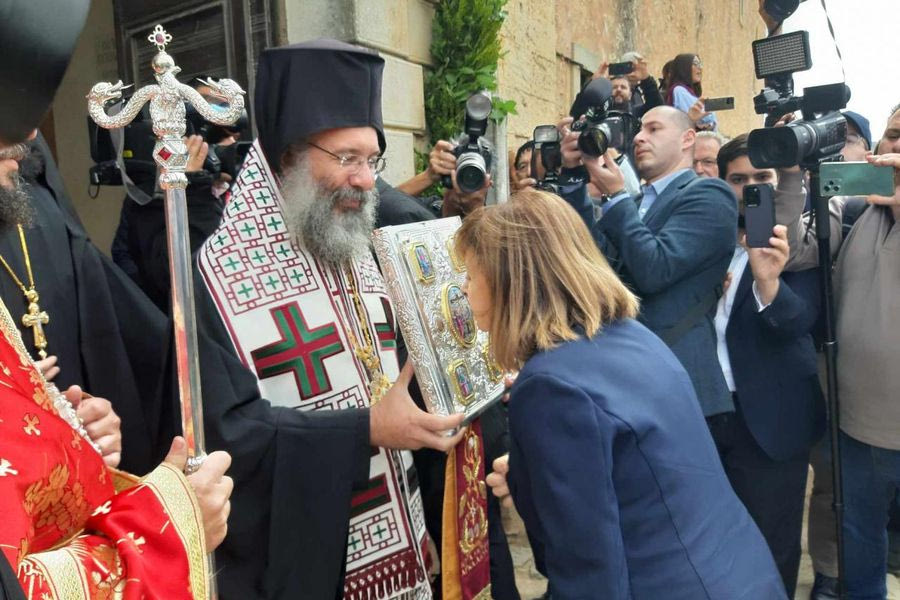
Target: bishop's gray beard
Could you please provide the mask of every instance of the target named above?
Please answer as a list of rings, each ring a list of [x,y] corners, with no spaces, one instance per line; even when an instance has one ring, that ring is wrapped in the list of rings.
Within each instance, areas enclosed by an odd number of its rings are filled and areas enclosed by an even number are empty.
[[[282,184],[285,223],[293,241],[306,249],[316,258],[332,265],[339,266],[364,257],[369,251],[371,234],[374,227],[379,199],[376,189],[364,191],[349,187],[331,190],[317,183],[312,176],[305,161],[302,160],[285,172]],[[359,202],[360,209],[343,212],[335,212],[334,207],[348,200]]]
[[[0,233],[18,224],[28,227],[32,224],[33,212],[28,191],[28,185],[16,174],[9,175],[13,184],[11,188],[0,185]]]

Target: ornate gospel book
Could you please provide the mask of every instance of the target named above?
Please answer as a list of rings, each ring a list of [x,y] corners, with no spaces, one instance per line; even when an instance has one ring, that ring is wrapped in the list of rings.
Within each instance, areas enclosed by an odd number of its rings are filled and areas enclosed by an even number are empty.
[[[462,223],[458,217],[380,228],[373,233],[373,243],[388,291],[394,306],[397,320],[414,365],[417,379],[429,411],[441,415],[464,412],[468,423],[504,394],[503,374],[490,358],[487,333],[477,330],[472,310],[462,289],[465,278],[465,265],[453,248],[454,233]]]

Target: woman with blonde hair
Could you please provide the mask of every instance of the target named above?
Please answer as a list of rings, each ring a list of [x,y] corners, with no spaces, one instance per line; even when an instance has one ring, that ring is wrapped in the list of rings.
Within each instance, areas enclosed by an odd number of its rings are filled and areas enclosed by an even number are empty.
[[[509,394],[511,449],[507,462],[499,458],[488,481],[500,498],[510,492],[531,536],[544,546],[550,595],[553,599],[714,600],[775,600],[787,598],[767,545],[727,481],[686,372],[667,347],[635,319],[639,301],[619,280],[598,251],[580,216],[560,198],[544,192],[525,189],[506,204],[478,209],[468,216],[456,236],[456,248],[467,268],[466,292],[479,328],[489,332],[493,356],[502,368],[521,371]]]

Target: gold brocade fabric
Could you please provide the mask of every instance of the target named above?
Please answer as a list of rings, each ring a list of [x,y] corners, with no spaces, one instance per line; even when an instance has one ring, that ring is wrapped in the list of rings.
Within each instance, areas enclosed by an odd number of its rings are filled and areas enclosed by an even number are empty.
[[[117,494],[112,480],[127,481],[128,477],[109,472],[97,451],[56,410],[55,398],[27,355],[19,333],[5,307],[0,303],[0,494],[0,549],[13,567],[28,600],[85,600],[152,597],[175,600],[206,599],[207,579],[202,515],[185,476],[172,467],[164,464],[142,481],[132,480],[132,486]],[[149,577],[153,573],[166,574],[162,577]]]

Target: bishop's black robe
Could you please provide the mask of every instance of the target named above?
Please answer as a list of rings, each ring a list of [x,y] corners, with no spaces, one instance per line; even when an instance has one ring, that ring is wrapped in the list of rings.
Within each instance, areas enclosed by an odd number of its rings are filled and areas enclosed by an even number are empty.
[[[273,405],[260,397],[255,377],[239,360],[202,280],[198,275],[194,280],[198,320],[201,333],[201,367],[207,442],[210,449],[226,449],[234,459],[229,474],[235,481],[228,535],[216,552],[220,596],[223,600],[255,598],[322,599],[341,598],[353,488],[368,482],[371,451],[369,443],[369,409],[307,412]]]
[[[72,384],[79,384],[86,392],[109,399],[122,421],[123,448],[121,468],[140,474],[150,472],[166,454],[177,424],[177,411],[171,385],[163,375],[168,356],[170,339],[168,320],[146,297],[90,240],[65,192],[62,181],[46,143],[39,136],[35,147],[43,157],[44,167],[28,175],[28,190],[34,211],[33,224],[24,231],[42,309],[51,319],[45,327],[48,354],[59,356],[60,373],[54,381],[62,392]],[[33,344],[33,333],[20,322],[27,306],[22,291],[3,268],[0,272],[0,295],[19,326],[24,341],[33,358],[39,358]],[[27,285],[28,279],[17,229],[12,227],[0,233],[0,252],[19,278]]]
[[[233,456],[232,466],[228,473],[235,480],[228,535],[216,552],[219,594],[223,600],[257,598],[341,598],[353,485],[368,483],[370,458],[368,410],[353,410],[304,412],[273,406],[260,396],[256,378],[238,358],[201,278],[195,278],[195,290],[207,450],[226,450]],[[164,244],[164,212],[152,205],[129,207],[129,247],[145,274],[154,273],[155,289],[168,291],[168,275],[161,269],[167,259]],[[209,234],[210,225],[221,219],[221,208],[214,197],[202,198],[207,188],[188,189],[191,245],[197,249]],[[181,431],[176,415],[163,415],[163,430],[173,435]],[[164,371],[171,389],[177,389],[171,356]]]

